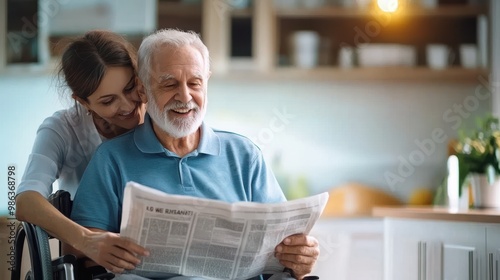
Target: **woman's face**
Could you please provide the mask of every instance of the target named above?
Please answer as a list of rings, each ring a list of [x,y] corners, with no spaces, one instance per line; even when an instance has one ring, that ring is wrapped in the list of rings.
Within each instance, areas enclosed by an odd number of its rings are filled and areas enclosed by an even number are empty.
[[[139,97],[137,90],[137,78],[133,71],[130,67],[109,67],[95,92],[90,95],[87,99],[86,107],[102,118],[110,124],[116,126],[126,129],[131,129],[142,123],[144,119],[145,107]]]

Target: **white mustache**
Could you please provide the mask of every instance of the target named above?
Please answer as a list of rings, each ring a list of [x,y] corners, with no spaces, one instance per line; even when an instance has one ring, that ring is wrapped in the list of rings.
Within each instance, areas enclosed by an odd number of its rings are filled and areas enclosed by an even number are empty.
[[[199,106],[195,103],[192,101],[191,101],[187,103],[179,102],[179,101],[175,103],[167,106],[164,108],[167,110],[176,110],[181,109],[190,110],[192,109],[199,110]]]

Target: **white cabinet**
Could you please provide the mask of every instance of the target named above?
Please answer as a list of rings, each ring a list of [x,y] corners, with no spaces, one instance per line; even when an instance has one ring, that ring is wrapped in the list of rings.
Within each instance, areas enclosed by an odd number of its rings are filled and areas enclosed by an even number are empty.
[[[487,252],[486,261],[486,265],[487,277],[484,279],[493,280],[499,280],[500,278],[499,264],[500,258],[500,225],[489,225],[486,229],[486,254]]]
[[[491,262],[498,261],[498,249],[500,249],[500,234],[494,234],[494,231],[500,233],[500,227],[490,227],[486,224],[479,223],[402,219],[386,218],[385,223],[385,280],[397,280],[401,279],[416,280],[472,280],[493,279],[497,278],[488,278],[486,262],[491,250]],[[487,232],[491,232],[496,237],[487,238]],[[491,269],[496,268],[491,265]]]
[[[475,262],[477,255],[476,248],[467,246],[453,245],[443,245],[443,278],[446,279],[468,280],[477,279],[477,267],[475,267]]]
[[[436,264],[440,262],[442,254],[442,244],[437,236],[432,235],[437,232],[435,226],[426,221],[418,221],[420,222],[392,219],[387,219],[385,222],[384,243],[385,241],[385,279],[432,280],[436,279],[441,279],[441,266]]]
[[[310,234],[318,239],[320,244],[320,255],[311,275],[316,275],[323,279],[348,280],[383,280],[383,220],[370,218],[354,218],[352,219],[321,219],[315,225]]]
[[[437,221],[430,222],[433,226],[430,232],[435,241],[441,243],[442,257],[441,267],[444,280],[476,280],[485,279],[484,256],[485,258],[485,226],[481,224],[454,222],[446,222]],[[435,261],[434,265],[439,265],[439,260]]]
[[[384,256],[385,260],[385,280],[395,279],[419,280],[420,277],[421,257],[423,246],[419,240],[425,232],[423,229],[413,224],[407,225],[406,221],[385,220],[384,242],[385,252]]]

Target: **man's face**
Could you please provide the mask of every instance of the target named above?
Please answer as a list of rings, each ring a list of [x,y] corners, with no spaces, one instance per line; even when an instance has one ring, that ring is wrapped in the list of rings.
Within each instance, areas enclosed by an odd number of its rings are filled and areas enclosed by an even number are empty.
[[[152,68],[150,80],[150,90],[148,94],[148,105],[147,110],[156,125],[169,135],[175,138],[180,138],[185,137],[197,131],[203,120],[206,110],[206,98],[208,75],[205,70],[203,58],[199,51],[190,46],[186,46],[179,48],[168,48],[164,47],[159,49],[153,54],[152,61]]]

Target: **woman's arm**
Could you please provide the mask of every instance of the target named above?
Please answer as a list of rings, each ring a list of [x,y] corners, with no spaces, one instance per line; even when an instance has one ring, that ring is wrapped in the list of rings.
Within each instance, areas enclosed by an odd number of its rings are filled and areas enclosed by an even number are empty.
[[[125,269],[132,269],[140,262],[136,255],[146,255],[147,251],[142,247],[129,240],[122,238],[117,234],[95,229],[88,229],[77,224],[65,216],[47,201],[47,199],[37,192],[33,191],[26,191],[19,194],[16,198],[17,209],[16,210],[16,217],[18,220],[25,221],[35,224],[43,228],[50,234],[69,246],[63,246],[64,253],[70,253],[80,257],[87,256],[98,264],[115,273],[121,273]]]
[[[72,224],[78,225],[67,218],[57,209],[43,196],[39,192],[33,191],[24,191],[16,196],[16,218],[20,221],[25,221],[40,226],[49,233],[62,241],[66,242],[68,240],[62,240],[63,236],[58,236],[57,232],[65,232],[67,229],[72,227]],[[72,232],[74,236],[76,232]]]

